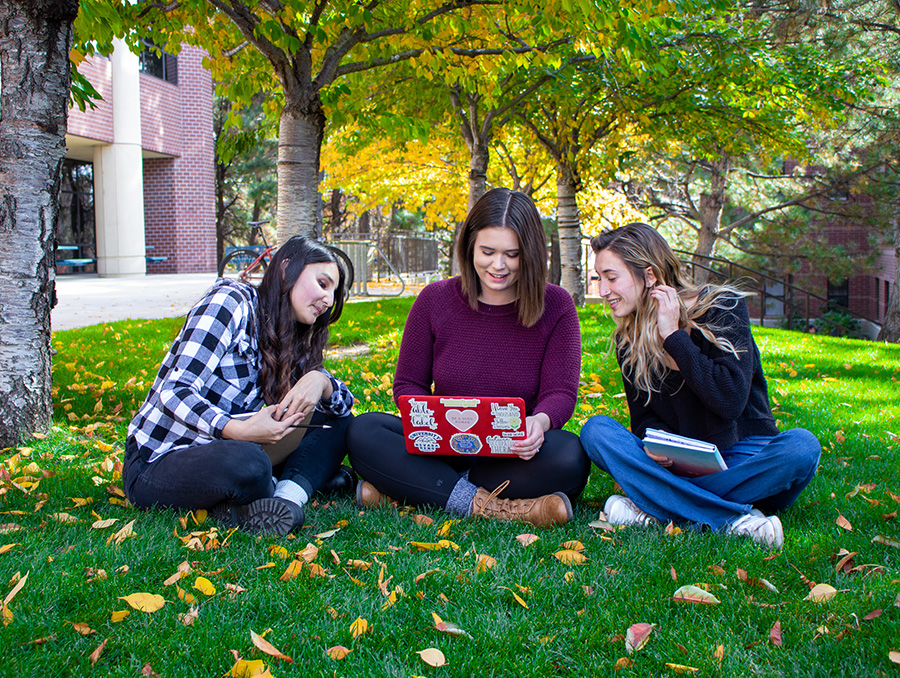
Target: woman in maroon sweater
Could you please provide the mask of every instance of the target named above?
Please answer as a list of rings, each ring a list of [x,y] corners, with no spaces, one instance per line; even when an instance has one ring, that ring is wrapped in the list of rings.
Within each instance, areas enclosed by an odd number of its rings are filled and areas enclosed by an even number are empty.
[[[350,462],[363,479],[356,493],[361,506],[374,506],[390,498],[418,505],[438,506],[460,515],[482,514],[502,519],[520,519],[539,526],[566,523],[572,516],[570,499],[580,494],[591,467],[577,436],[561,429],[574,411],[579,380],[581,345],[578,319],[571,297],[563,289],[547,283],[547,254],[543,225],[529,196],[506,189],[494,189],[483,196],[471,210],[461,231],[457,251],[461,276],[428,285],[419,295],[407,319],[394,380],[393,396],[422,395],[523,397],[526,405],[526,437],[512,445],[519,458],[470,458],[408,455],[399,417],[383,413],[368,413],[355,418],[347,433]]]

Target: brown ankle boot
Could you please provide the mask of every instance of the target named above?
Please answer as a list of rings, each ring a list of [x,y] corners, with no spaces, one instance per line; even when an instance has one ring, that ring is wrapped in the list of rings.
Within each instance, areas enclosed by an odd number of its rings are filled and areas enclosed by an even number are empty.
[[[472,504],[472,515],[482,515],[491,517],[501,520],[520,520],[539,527],[546,527],[565,524],[573,517],[570,501],[564,493],[559,492],[535,498],[509,499],[501,499],[496,496],[507,484],[503,484],[492,493],[482,488],[478,488]]]
[[[373,485],[367,481],[362,481],[357,485],[356,492],[356,501],[358,505],[364,508],[373,508],[379,506],[385,506],[394,502],[391,498],[381,492]]]

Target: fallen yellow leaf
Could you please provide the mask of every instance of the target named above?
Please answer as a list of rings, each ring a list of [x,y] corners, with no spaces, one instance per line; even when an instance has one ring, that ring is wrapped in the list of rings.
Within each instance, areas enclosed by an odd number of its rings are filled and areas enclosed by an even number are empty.
[[[361,617],[359,617],[351,623],[349,631],[354,639],[366,633],[370,630],[370,625],[368,621]]]
[[[200,576],[196,578],[193,588],[208,596],[216,595],[216,590],[213,584],[205,577]]]
[[[139,592],[125,596],[118,597],[123,600],[134,609],[149,613],[154,613],[163,607],[166,602],[164,598],[160,595],[143,592]]]
[[[30,572],[27,573],[20,579],[18,581],[10,592],[6,596],[3,600],[3,604],[4,606],[9,604],[17,594],[24,586],[28,578]]]
[[[111,614],[111,622],[116,623],[120,622],[130,614],[130,611],[126,610],[122,610],[120,611],[113,611]]]
[[[231,669],[226,675],[235,678],[258,678],[269,674],[267,667],[262,660],[248,660],[238,659]]]
[[[564,549],[553,554],[559,561],[567,565],[579,564],[585,562],[586,558],[583,553],[569,549]]]
[[[105,519],[97,520],[91,525],[92,529],[104,529],[109,527],[118,522],[119,518],[111,518]]]
[[[688,673],[698,673],[700,669],[684,665],[669,663],[667,661],[666,666],[674,672],[679,674]]]

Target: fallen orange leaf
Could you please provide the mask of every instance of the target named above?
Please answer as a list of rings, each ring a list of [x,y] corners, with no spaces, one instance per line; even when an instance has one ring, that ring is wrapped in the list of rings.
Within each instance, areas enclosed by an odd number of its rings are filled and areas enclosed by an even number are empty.
[[[344,646],[338,645],[327,649],[326,653],[330,658],[334,660],[339,661],[345,658],[352,651]]]
[[[782,646],[782,634],[780,620],[776,620],[769,633],[769,637],[771,641],[775,646],[780,647]]]
[[[541,539],[536,534],[528,533],[524,533],[516,536],[516,540],[523,546],[527,546]]]
[[[96,665],[97,661],[99,660],[100,656],[105,648],[108,641],[108,639],[104,639],[98,647],[90,654],[89,658],[92,666]]]
[[[651,634],[654,629],[654,625],[646,623],[637,623],[630,626],[626,632],[625,643],[626,651],[630,654],[643,648],[647,643]]]
[[[293,580],[301,574],[304,565],[304,561],[294,559],[288,566],[283,574],[279,578],[280,581],[286,581]]]
[[[839,514],[836,520],[836,524],[840,527],[848,531],[854,530],[851,524],[843,515]]]
[[[483,554],[478,556],[476,563],[476,572],[484,572],[493,568],[496,564],[496,559],[488,555]]]
[[[75,631],[82,635],[90,635],[96,633],[96,631],[88,626],[86,623],[80,622],[66,622],[70,623]]]
[[[268,655],[293,664],[293,659],[281,652],[270,643],[263,638],[263,637],[251,630],[250,633],[252,644],[258,649]]]

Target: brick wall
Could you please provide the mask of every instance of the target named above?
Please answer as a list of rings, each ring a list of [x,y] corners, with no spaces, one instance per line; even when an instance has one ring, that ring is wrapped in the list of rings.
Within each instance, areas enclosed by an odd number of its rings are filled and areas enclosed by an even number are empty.
[[[171,158],[144,158],[144,199],[146,240],[150,256],[168,256],[166,262],[147,262],[147,273],[187,273],[216,271],[213,104],[213,89],[211,75],[202,67],[203,51],[185,46],[178,56],[178,87],[149,75],[141,74],[143,147],[147,150],[175,156]]]
[[[111,65],[109,59],[102,57],[88,57],[79,67],[79,72],[86,77],[103,98],[103,101],[96,101],[94,110],[88,107],[83,112],[76,107],[69,110],[67,124],[67,133],[74,135],[102,141],[112,143],[113,137],[112,92]]]

